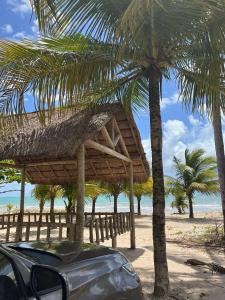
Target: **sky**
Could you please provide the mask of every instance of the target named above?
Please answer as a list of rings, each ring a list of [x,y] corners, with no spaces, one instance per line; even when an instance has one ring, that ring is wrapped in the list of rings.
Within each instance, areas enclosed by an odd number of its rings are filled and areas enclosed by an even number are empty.
[[[189,112],[185,111],[182,106],[175,80],[165,80],[163,83],[163,96],[161,106],[163,129],[163,150],[164,172],[167,176],[173,174],[173,164],[172,160],[174,155],[181,159],[183,159],[184,151],[187,147],[191,149],[199,148],[203,148],[208,155],[215,155],[215,152],[213,136],[213,130],[210,122],[205,118],[200,117],[196,115],[194,116]],[[19,41],[25,38],[32,39],[37,39],[39,34],[35,16],[32,16],[32,11],[28,0],[0,0],[0,39],[7,39]],[[141,111],[134,115],[136,122],[141,134],[143,144],[148,160],[151,160],[149,125],[149,117],[147,111]],[[30,95],[26,99],[27,106],[32,108],[32,99]],[[9,186],[5,186],[5,188],[18,189],[17,184],[12,184]],[[32,187],[29,184],[26,189],[26,194],[29,195]],[[223,121],[223,127],[225,127],[225,121]]]

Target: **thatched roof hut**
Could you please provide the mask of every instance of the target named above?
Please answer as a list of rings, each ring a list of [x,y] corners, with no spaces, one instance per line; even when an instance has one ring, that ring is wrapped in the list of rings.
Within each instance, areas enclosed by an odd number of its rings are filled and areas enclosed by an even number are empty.
[[[85,176],[86,180],[96,180],[113,181],[128,180],[128,174],[127,166],[129,162],[126,157],[132,161],[134,170],[134,181],[143,181],[147,179],[149,175],[149,167],[141,142],[140,135],[132,116],[126,114],[120,105],[106,105],[97,109],[66,113],[61,115],[55,113],[45,126],[41,125],[36,113],[29,113],[27,119],[23,126],[11,133],[0,139],[0,160],[10,159],[15,161],[16,166],[20,168],[25,168],[26,175],[31,183],[52,184],[56,184],[75,183],[77,178],[77,167],[76,152],[80,145],[85,144]]]

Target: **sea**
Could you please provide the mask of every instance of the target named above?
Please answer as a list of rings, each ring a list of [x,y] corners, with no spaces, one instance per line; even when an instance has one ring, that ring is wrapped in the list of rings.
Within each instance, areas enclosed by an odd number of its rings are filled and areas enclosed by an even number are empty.
[[[221,200],[219,196],[215,195],[207,196],[209,195],[196,194],[194,200],[194,212],[216,212],[221,211]],[[96,212],[113,212],[113,199],[109,197],[103,196],[99,196],[96,203]],[[7,196],[3,195],[5,196],[0,196],[0,212],[6,212],[7,209],[6,206],[9,202],[12,204],[14,209],[19,209],[19,196]],[[147,196],[143,196],[141,203],[142,214],[152,214],[152,198]],[[129,198],[121,194],[118,200],[118,212],[124,212],[129,211]],[[30,196],[25,196],[25,209],[32,211],[38,209],[38,203],[36,199]],[[171,203],[173,199],[171,196],[166,198],[166,212],[175,213],[176,209],[171,208]],[[64,199],[55,199],[55,206],[57,210],[63,210],[65,206]],[[91,209],[91,200],[87,199],[85,201],[85,211],[90,213]],[[137,201],[135,198],[135,211],[137,211]],[[49,206],[48,201],[45,205],[46,210]]]

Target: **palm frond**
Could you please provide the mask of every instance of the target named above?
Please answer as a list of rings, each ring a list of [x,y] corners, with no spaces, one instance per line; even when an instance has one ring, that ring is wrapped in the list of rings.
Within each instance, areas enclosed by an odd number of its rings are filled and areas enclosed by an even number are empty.
[[[207,194],[219,192],[219,186],[218,177],[216,169],[215,157],[205,156],[205,151],[202,149],[196,149],[192,151],[186,148],[184,155],[184,163],[178,159],[174,160],[174,165],[176,173],[176,178],[170,178],[166,181],[166,185],[169,191],[172,195],[179,193],[186,193],[186,195],[192,195],[196,192],[199,192]]]
[[[123,12],[131,2],[131,0],[81,0],[56,0],[58,1],[50,0],[31,0],[32,5],[37,16],[40,30],[46,34],[52,33],[65,32],[68,34],[78,32],[97,37],[105,41],[109,36],[111,37],[117,22]]]
[[[5,41],[0,41],[0,79],[1,81],[0,88],[3,92],[8,91],[8,95],[10,100],[2,102],[2,112],[7,113],[11,111],[21,113],[17,109],[25,106],[21,99],[21,94],[31,90],[36,102],[36,107],[40,110],[48,108],[71,106],[75,104],[78,100],[78,96],[83,97],[88,90],[89,94],[93,87],[101,89],[104,82],[111,80],[115,77],[115,72],[117,73],[123,67],[123,63],[119,64],[116,60],[112,52],[112,47],[106,44],[96,43],[80,36],[76,36],[71,38],[49,39],[44,39],[34,43],[27,41],[20,43]],[[55,102],[58,97],[58,103]]]

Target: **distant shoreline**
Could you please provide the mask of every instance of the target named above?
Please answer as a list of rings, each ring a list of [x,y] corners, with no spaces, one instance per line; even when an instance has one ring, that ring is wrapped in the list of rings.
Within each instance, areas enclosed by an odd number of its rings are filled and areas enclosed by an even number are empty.
[[[208,196],[196,195],[194,206],[194,213],[217,212],[221,212],[221,201],[219,196]],[[96,211],[103,212],[113,212],[113,202],[112,198],[101,196],[97,199],[96,207]],[[6,206],[9,202],[15,207],[13,208],[19,210],[19,196],[0,196],[0,213],[6,212]],[[149,197],[143,197],[141,204],[142,215],[150,215],[152,212],[152,199]],[[118,198],[118,210],[122,212],[129,211],[129,199],[122,194]],[[25,210],[38,211],[38,202],[33,198],[29,196],[25,196]],[[171,205],[172,197],[167,197],[165,211],[170,215],[177,212],[176,209],[172,209],[170,205]],[[55,199],[55,210],[65,210],[64,200],[62,199]],[[85,207],[85,211],[91,212],[92,206],[91,200],[86,199]],[[45,205],[46,212],[49,208],[49,201]],[[137,202],[135,198],[134,202],[135,206],[135,211],[137,211]],[[187,214],[189,209],[186,209]]]
[[[216,213],[221,213],[222,210],[220,208],[207,210],[207,209],[201,211],[194,206],[194,212],[196,215],[205,214]],[[166,215],[169,216],[174,215],[183,216],[188,215],[188,209],[186,209],[185,214],[183,214],[179,215],[178,213],[175,209],[169,208],[171,209],[166,209]],[[25,212],[39,212],[39,208],[38,205],[27,205],[29,206],[25,206]],[[105,207],[96,207],[96,212],[113,212],[113,208]],[[142,208],[142,216],[148,216],[152,214],[152,209],[151,207],[148,209]],[[55,211],[58,212],[65,211],[65,206],[61,206],[57,205],[59,206],[55,206]],[[7,213],[7,210],[5,205],[0,205],[0,214]],[[85,212],[90,212],[93,210],[92,209],[91,205],[85,205]],[[125,209],[124,206],[122,210],[119,205],[118,207],[118,212],[128,212],[130,208]],[[11,212],[11,213],[15,213],[19,211],[19,205],[18,207],[14,207]],[[49,212],[49,206],[45,206],[44,212]],[[135,208],[135,214],[137,211],[136,206]]]

